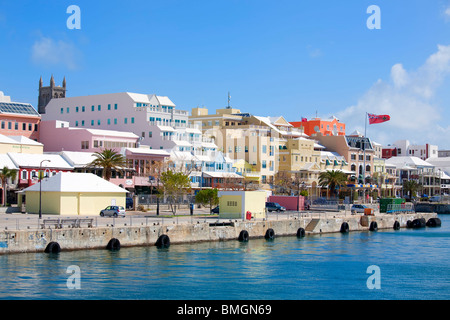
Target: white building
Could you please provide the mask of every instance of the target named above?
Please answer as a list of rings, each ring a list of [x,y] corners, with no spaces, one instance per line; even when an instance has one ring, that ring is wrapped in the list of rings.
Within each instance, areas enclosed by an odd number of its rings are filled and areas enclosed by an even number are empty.
[[[178,110],[173,102],[167,96],[158,96],[154,94],[143,94],[123,92],[118,93],[71,97],[52,99],[45,108],[45,114],[41,114],[43,120],[60,120],[67,121],[71,127],[112,130],[132,132],[140,137],[140,144],[148,145],[154,149],[163,149],[170,150],[182,147],[193,151],[194,146],[184,140],[192,132],[188,132],[188,111]]]
[[[431,157],[438,157],[438,146],[434,145],[427,144],[421,145],[413,145],[407,140],[398,140],[393,143],[394,146],[397,147],[397,156],[406,156],[417,157],[423,160],[425,160]]]

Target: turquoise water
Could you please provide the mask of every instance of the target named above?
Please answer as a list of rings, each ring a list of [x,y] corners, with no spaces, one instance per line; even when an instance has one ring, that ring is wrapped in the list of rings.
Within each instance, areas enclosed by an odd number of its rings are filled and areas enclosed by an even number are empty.
[[[330,234],[310,236],[299,239],[295,237],[279,237],[272,241],[261,239],[251,239],[247,244],[235,241],[174,245],[167,249],[152,247],[123,248],[119,251],[96,250],[63,252],[57,255],[39,254],[16,254],[0,256],[0,299],[93,299],[212,300],[291,300],[382,299],[400,300],[407,299],[450,299],[450,215],[439,215],[443,227],[435,228],[388,230],[373,232],[354,232],[347,234]],[[373,273],[367,273],[367,268],[372,265],[379,266],[380,289],[369,289],[366,282]],[[70,278],[69,287],[79,283],[79,289],[68,289],[67,279],[76,275],[69,272],[72,265],[79,268],[79,277],[77,281]]]

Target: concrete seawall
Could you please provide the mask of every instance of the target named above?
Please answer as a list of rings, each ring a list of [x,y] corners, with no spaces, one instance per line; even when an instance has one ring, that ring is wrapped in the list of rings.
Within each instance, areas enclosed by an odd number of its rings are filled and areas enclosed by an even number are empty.
[[[105,249],[109,241],[114,238],[119,240],[121,247],[136,246],[154,246],[161,235],[168,235],[171,244],[207,241],[214,241],[237,240],[241,231],[246,230],[250,238],[262,238],[268,229],[273,229],[275,236],[291,236],[296,235],[298,228],[306,229],[306,235],[313,234],[340,232],[342,223],[347,222],[350,231],[368,231],[371,221],[376,221],[379,229],[392,229],[397,220],[402,228],[406,227],[407,222],[419,218],[423,218],[427,221],[432,218],[438,217],[436,213],[417,213],[411,214],[364,216],[358,215],[315,219],[311,218],[296,218],[285,220],[266,221],[262,220],[255,221],[229,220],[217,223],[194,221],[194,223],[174,224],[167,224],[161,225],[156,223],[146,226],[103,227],[85,228],[74,228],[4,231],[0,232],[0,254],[27,252],[43,252],[50,242],[57,242],[62,250]]]

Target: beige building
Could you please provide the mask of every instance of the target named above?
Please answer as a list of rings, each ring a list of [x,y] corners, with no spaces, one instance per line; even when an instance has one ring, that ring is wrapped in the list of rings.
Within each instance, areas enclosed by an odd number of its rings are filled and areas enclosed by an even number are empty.
[[[41,210],[42,214],[51,214],[67,216],[74,215],[99,215],[99,211],[110,205],[125,206],[126,196],[127,191],[101,178],[94,174],[85,173],[61,172],[47,179],[42,180],[41,193],[42,200],[39,200],[40,194],[39,182],[23,190],[21,193],[26,195],[26,209],[27,213],[39,213],[39,205],[41,202]],[[22,197],[19,197],[19,207],[22,202]]]
[[[327,150],[331,151],[343,156],[348,166],[348,170],[355,173],[355,177],[362,183],[364,173],[367,178],[371,178],[373,173],[375,152],[370,139],[361,135],[361,134],[355,132],[354,134],[345,136],[328,136],[318,135],[313,138],[318,140],[321,145],[325,146]]]
[[[8,136],[0,134],[0,154],[5,154],[9,152],[14,153],[21,153],[42,154],[43,152],[43,144],[30,139],[24,136]]]
[[[208,114],[208,109],[204,108],[196,108],[192,109],[192,114],[189,119],[191,123],[199,126],[202,130],[203,135],[214,140],[219,149],[230,158],[236,160],[244,160],[252,167],[251,174],[261,177],[259,182],[263,184],[272,182],[279,169],[279,151],[283,149],[289,139],[300,138],[303,134],[301,130],[295,128],[282,117],[266,117],[256,116],[246,113],[241,113],[239,109],[231,108],[217,109],[215,114]]]

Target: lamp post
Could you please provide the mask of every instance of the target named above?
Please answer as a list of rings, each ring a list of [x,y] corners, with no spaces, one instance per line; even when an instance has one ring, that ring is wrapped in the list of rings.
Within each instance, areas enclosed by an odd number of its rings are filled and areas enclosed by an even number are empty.
[[[41,184],[42,180],[41,172],[42,170],[42,163],[46,161],[48,162],[52,162],[49,160],[43,160],[40,162],[39,171],[39,219],[43,218],[42,217],[41,208],[41,202],[42,182]]]

